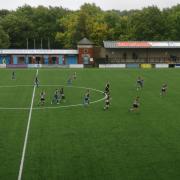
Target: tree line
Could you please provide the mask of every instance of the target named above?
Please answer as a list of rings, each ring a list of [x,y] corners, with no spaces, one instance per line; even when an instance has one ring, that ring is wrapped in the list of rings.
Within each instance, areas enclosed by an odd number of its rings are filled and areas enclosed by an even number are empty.
[[[14,48],[18,49],[27,48],[33,49],[34,48],[76,48],[77,42],[84,37],[86,37],[93,41],[97,46],[101,46],[104,40],[136,41],[180,41],[180,4],[172,7],[161,10],[155,6],[146,7],[141,10],[135,10],[125,11],[111,10],[105,11],[94,4],[85,3],[85,4],[81,6],[79,10],[74,11],[60,7],[46,7],[42,6],[34,7],[27,5],[20,7],[13,11],[9,11],[4,9],[0,10],[0,48]]]

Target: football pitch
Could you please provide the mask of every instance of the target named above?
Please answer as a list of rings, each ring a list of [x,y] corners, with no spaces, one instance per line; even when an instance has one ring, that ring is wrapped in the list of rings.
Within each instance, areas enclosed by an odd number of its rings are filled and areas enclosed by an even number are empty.
[[[62,69],[24,69],[14,70],[16,74],[16,80],[11,80],[12,69],[0,69],[0,179],[5,180],[26,180],[142,180],[178,180],[180,176],[180,69],[111,69]],[[66,101],[59,104],[50,104],[55,90],[64,87]],[[107,81],[110,81],[110,93],[112,98],[110,108],[106,111],[103,109],[104,105],[104,96],[103,92]],[[132,105],[133,101],[136,96],[140,96],[140,107],[138,112],[129,112],[129,109]],[[90,91],[90,99],[91,103],[86,107],[83,106],[83,96],[88,88]],[[144,78],[144,89],[137,91],[136,86],[136,82],[138,75]],[[166,82],[168,86],[167,95],[163,97],[160,96],[161,85]],[[38,105],[41,91],[45,91],[46,95],[46,100],[44,106]],[[77,79],[73,81],[71,86],[67,85],[68,77],[76,71],[77,75]],[[34,87],[34,80],[37,73],[40,81],[40,88]]]

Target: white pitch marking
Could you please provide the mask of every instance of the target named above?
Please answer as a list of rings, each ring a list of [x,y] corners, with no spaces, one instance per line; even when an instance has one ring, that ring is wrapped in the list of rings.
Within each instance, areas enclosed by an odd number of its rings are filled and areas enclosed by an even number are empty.
[[[62,108],[75,107],[82,106],[85,104],[73,104],[75,105],[71,105],[55,106],[45,107],[31,108],[34,110],[51,109],[57,109]],[[90,90],[98,92],[103,94],[104,92],[100,90],[86,87],[74,86],[57,85],[56,85],[39,85],[42,87],[54,87],[52,86],[56,87],[61,86],[71,88],[87,89],[91,89]],[[0,107],[0,110],[29,110],[29,108],[22,107],[16,108]],[[20,87],[33,86],[31,85],[17,85],[15,86],[0,86],[0,88],[13,87]],[[106,98],[104,97],[100,99],[95,101],[89,103],[92,104],[97,103],[104,100]]]
[[[1,88],[10,88],[23,87],[32,87],[34,85],[3,85],[1,86],[0,87]]]
[[[36,85],[34,85],[32,97],[30,109],[29,113],[28,122],[26,130],[25,138],[24,143],[22,155],[20,166],[19,170],[18,179],[19,180],[23,179],[22,178],[22,175],[24,163],[24,161],[26,150],[28,137],[30,124],[31,120],[33,106],[34,100],[35,95]],[[37,77],[38,75],[38,70],[37,68],[36,75]]]
[[[11,107],[13,108],[9,107],[10,108],[6,107],[0,107],[0,110],[29,110],[29,108],[19,107],[20,108],[15,108]]]
[[[48,107],[33,108],[35,110],[48,109],[52,109],[65,108],[73,107],[84,106],[84,104],[75,104],[73,105],[68,105],[64,106],[66,105],[62,106],[58,106],[50,107],[46,106]],[[105,96],[104,98],[102,98],[98,100],[91,102],[90,103],[90,104],[94,104],[101,101],[105,100]]]

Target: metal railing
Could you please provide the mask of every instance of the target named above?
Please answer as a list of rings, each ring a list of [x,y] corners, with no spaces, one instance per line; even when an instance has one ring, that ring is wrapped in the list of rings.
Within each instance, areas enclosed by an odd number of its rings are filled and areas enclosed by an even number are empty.
[[[107,59],[103,59],[107,62],[105,63],[114,64],[118,64],[125,63],[125,64],[132,63],[148,63],[152,64],[161,63],[172,63],[177,64],[175,63],[180,63],[180,57],[175,58],[177,59],[172,59],[165,57],[144,58],[132,59],[125,59],[118,57],[110,57],[110,59],[109,57],[107,61]]]

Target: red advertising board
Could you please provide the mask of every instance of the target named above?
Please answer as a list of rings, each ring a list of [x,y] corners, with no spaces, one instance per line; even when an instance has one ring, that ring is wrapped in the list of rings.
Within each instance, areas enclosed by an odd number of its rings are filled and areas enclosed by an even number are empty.
[[[146,48],[151,47],[151,44],[147,42],[118,42],[117,45],[117,47],[142,47]]]

